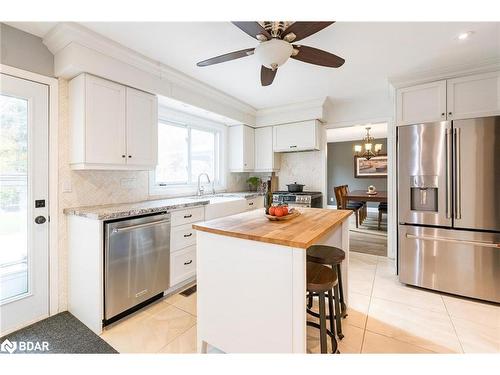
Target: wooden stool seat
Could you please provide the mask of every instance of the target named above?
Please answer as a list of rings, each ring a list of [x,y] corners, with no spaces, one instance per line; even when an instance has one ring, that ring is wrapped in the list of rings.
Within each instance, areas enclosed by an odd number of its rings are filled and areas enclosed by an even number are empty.
[[[337,283],[337,277],[335,272],[331,268],[317,263],[307,262],[307,287],[308,291],[319,293],[320,292],[327,292],[333,288]]]
[[[322,245],[311,245],[307,250],[307,260],[311,262],[322,264],[336,265],[341,263],[345,258],[345,252],[338,248],[330,246]]]

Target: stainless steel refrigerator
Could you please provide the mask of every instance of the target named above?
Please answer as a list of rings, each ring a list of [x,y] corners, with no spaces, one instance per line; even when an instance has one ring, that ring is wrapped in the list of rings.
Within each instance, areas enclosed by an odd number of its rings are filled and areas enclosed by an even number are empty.
[[[399,280],[404,283],[445,292],[500,303],[500,116],[483,118],[418,124],[399,127],[397,135],[398,181],[398,262]]]

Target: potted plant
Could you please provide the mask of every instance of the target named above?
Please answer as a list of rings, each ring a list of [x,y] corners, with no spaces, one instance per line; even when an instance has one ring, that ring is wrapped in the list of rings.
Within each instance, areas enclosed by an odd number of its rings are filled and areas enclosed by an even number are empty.
[[[262,183],[261,178],[254,176],[249,178],[248,178],[246,182],[248,183],[250,192],[251,191],[257,191],[258,188],[261,184]]]

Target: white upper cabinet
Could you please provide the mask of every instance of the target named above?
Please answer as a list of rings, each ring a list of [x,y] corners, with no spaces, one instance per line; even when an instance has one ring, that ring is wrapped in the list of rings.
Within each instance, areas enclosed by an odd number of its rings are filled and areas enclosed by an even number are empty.
[[[253,171],[254,169],[255,148],[254,139],[254,129],[244,125],[239,125],[229,127],[229,168],[231,172],[240,172]]]
[[[273,147],[273,127],[264,127],[260,128],[255,128],[255,163],[254,170],[258,172],[270,172],[279,170],[280,166],[280,154],[274,152]]]
[[[446,120],[446,80],[434,82],[400,89],[397,92],[397,125],[403,125]]]
[[[104,169],[108,170],[125,169],[151,169],[155,167],[157,158],[157,100],[155,96],[100,78],[87,74],[82,74],[69,81],[69,111],[71,142],[71,159],[70,164],[73,169]]]
[[[482,74],[463,77],[447,80],[447,109],[448,119],[463,119],[499,115],[500,113],[500,72]]]
[[[127,95],[126,120],[127,128],[127,164],[137,166],[153,166],[157,164],[157,154],[158,120],[157,110],[158,108],[156,96],[134,89],[127,87],[126,91]]]
[[[274,152],[289,152],[298,151],[319,150],[319,122],[316,120],[309,120],[300,122],[275,126],[273,127],[274,133],[273,141],[274,143]]]

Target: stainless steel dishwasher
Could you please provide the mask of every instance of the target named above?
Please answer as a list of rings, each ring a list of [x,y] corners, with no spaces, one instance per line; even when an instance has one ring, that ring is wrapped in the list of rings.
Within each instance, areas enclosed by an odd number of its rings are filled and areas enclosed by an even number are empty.
[[[164,291],[169,288],[170,268],[170,214],[164,212],[149,216],[133,218],[105,223],[104,279],[104,324],[108,324],[162,296]]]

